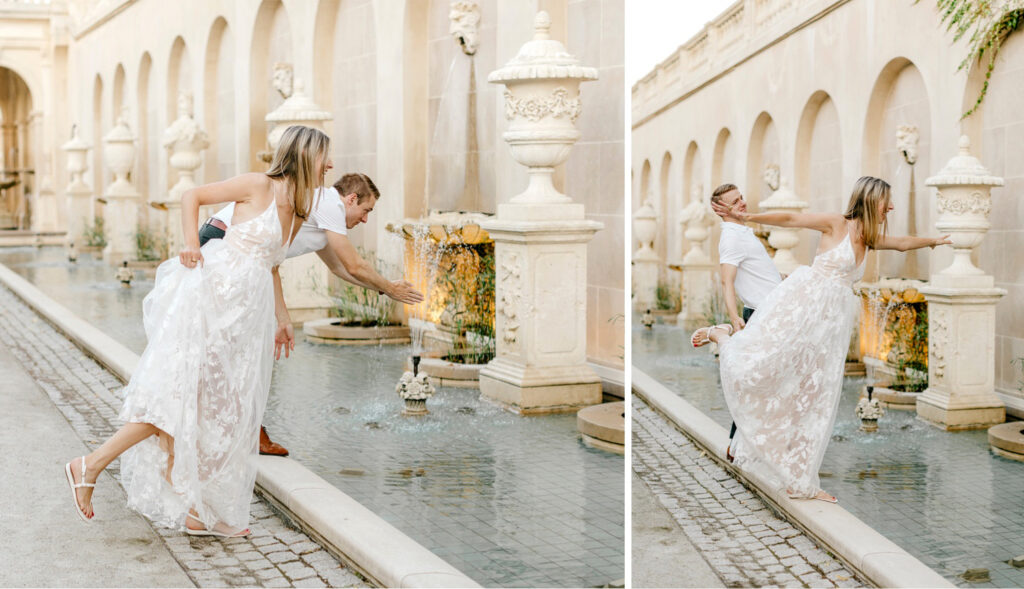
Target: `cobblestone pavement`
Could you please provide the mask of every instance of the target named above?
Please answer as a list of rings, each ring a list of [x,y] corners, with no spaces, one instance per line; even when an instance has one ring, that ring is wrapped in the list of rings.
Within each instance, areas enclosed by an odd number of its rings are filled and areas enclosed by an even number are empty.
[[[727,471],[705,453],[663,416],[634,395],[632,405],[632,463],[634,472],[647,484],[658,500],[672,515],[727,587],[803,586],[808,587],[862,587],[867,586],[831,555],[817,546],[813,540],[785,520],[780,518]]]
[[[156,529],[177,561],[199,587],[246,586],[273,587],[369,587],[366,582],[347,568],[258,496],[252,502],[251,535],[246,538],[224,539],[209,537],[191,537],[177,531]],[[18,361],[48,395],[86,445],[94,449],[120,426],[117,416],[121,405],[119,394],[122,384],[116,377],[84,353],[7,289],[0,286],[0,335]],[[119,480],[119,461],[115,461],[106,471]]]

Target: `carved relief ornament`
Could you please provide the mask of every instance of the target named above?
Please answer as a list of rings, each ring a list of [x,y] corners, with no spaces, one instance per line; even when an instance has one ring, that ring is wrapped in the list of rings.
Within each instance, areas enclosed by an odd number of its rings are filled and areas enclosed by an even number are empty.
[[[548,97],[542,98],[535,97],[518,99],[507,89],[504,94],[506,118],[510,120],[517,116],[521,116],[533,122],[549,117],[555,118],[568,117],[573,124],[582,112],[580,98],[570,98],[567,90],[563,87],[558,87]]]

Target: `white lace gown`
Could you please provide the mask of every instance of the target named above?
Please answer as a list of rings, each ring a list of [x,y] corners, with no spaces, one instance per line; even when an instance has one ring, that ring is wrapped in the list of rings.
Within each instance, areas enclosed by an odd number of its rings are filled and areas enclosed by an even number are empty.
[[[127,387],[120,418],[128,422],[151,423],[174,438],[173,468],[167,480],[167,440],[153,435],[121,456],[121,475],[130,506],[161,527],[183,529],[188,509],[195,509],[208,528],[220,522],[237,529],[248,527],[250,503],[255,480],[259,430],[269,390],[273,360],[274,302],[271,268],[283,260],[282,232],[273,201],[268,209],[249,221],[231,226],[223,239],[209,241],[202,249],[205,265],[190,270],[173,257],[158,267],[154,289],[144,299],[143,314],[148,344]]]
[[[818,471],[831,435],[842,388],[843,372],[853,324],[858,306],[851,285],[863,275],[863,261],[859,266],[848,234],[839,245],[816,256],[812,266],[801,266],[770,293],[743,330],[722,345],[720,351],[720,371],[723,391],[737,428],[733,449],[736,465],[745,470],[758,472],[778,488],[798,497],[813,497],[820,489]]]

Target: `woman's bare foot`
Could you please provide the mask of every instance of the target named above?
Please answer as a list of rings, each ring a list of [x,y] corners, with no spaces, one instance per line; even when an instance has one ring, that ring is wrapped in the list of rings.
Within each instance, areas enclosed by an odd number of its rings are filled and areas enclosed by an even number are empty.
[[[91,502],[91,497],[94,491],[94,487],[79,487],[74,489],[79,510],[89,519],[94,518],[94,513]],[[74,484],[78,484],[83,482],[95,484],[97,477],[86,461],[86,474],[84,482],[82,479],[82,462],[86,457],[80,457],[70,461],[70,469]]]
[[[717,343],[719,334],[726,335],[730,334],[732,330],[731,325],[725,324],[710,326],[697,329],[691,336],[691,343],[693,347],[698,348],[708,344],[713,341]]]

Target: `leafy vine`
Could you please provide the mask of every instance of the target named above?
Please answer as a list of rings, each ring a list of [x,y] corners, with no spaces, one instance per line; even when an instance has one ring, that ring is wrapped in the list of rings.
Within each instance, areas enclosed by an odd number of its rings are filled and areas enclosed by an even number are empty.
[[[941,16],[940,22],[945,23],[947,31],[955,31],[953,42],[960,41],[970,30],[967,55],[959,65],[956,71],[967,71],[974,62],[981,63],[987,52],[988,58],[984,81],[974,105],[966,112],[961,115],[961,119],[967,118],[978,110],[988,92],[989,85],[999,51],[1008,36],[1024,24],[1024,0],[936,0],[936,4]]]

